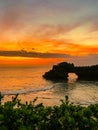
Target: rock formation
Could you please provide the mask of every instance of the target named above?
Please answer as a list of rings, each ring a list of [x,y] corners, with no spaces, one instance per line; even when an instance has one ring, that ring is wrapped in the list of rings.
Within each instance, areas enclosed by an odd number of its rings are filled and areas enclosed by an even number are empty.
[[[45,79],[52,80],[67,80],[68,76],[69,75],[67,74],[72,72],[78,75],[78,80],[98,80],[98,65],[89,66],[75,67],[73,63],[62,62],[56,65],[53,65],[52,69],[44,74],[43,76]]]

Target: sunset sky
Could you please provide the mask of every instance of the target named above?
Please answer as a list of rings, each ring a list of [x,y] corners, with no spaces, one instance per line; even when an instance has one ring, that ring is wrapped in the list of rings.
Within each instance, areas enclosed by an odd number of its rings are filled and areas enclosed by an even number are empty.
[[[48,65],[63,61],[73,62],[77,65],[87,65],[98,64],[98,0],[0,0],[0,66],[19,65],[25,66],[28,65],[32,66],[43,65]]]

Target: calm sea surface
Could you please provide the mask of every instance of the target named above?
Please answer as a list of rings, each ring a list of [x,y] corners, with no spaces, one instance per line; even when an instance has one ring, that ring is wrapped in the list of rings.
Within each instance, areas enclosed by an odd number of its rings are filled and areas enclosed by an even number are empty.
[[[38,101],[36,102],[42,102],[46,105],[56,105],[60,104],[60,99],[64,99],[65,95],[68,95],[70,101],[76,104],[87,105],[91,104],[98,103],[98,82],[92,81],[75,81],[76,77],[74,74],[70,74],[68,82],[64,81],[62,82],[58,82],[46,81],[46,80],[42,78],[42,74],[50,69],[51,68],[36,67],[28,68],[14,67],[12,68],[0,68],[0,90],[5,96],[4,101],[9,100],[11,99],[12,95],[19,93],[19,97],[23,102],[28,101],[33,101],[34,99],[34,98],[38,97]]]

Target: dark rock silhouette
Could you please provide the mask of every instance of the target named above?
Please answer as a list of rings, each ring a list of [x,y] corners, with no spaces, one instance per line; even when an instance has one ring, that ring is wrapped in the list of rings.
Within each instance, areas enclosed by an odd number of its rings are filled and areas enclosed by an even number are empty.
[[[60,63],[58,64],[53,66],[52,70],[49,71],[44,74],[43,77],[46,79],[52,80],[56,80],[61,79],[62,80],[63,79],[67,79],[68,75],[68,74],[71,70],[73,73],[74,68],[74,64],[72,64],[65,62]]]
[[[75,67],[73,63],[62,62],[56,65],[53,65],[52,69],[44,74],[43,76],[45,79],[52,80],[67,80],[68,78],[68,73],[71,73],[72,72],[78,75],[78,80],[98,80],[98,65],[89,66]]]
[[[75,71],[74,71],[78,76],[78,81],[79,79],[82,80],[98,80],[98,65],[92,65],[94,66],[90,66],[86,67],[88,66],[80,67],[75,67]]]

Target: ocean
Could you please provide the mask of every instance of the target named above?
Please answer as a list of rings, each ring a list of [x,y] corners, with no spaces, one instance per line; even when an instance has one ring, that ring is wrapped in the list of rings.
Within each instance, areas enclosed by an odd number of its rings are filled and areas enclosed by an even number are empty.
[[[28,101],[28,102],[32,101],[37,97],[38,97],[37,102],[38,103],[42,102],[44,105],[49,106],[58,105],[61,103],[60,100],[65,98],[66,94],[69,98],[69,101],[75,104],[80,105],[87,105],[91,104],[98,103],[98,82],[96,81],[77,81],[76,79],[76,75],[72,73],[69,74],[69,76],[68,81],[59,81],[55,82],[47,80],[45,80],[42,76],[44,73],[50,69],[52,68],[50,67],[1,67],[0,70],[0,90],[1,92],[4,96],[4,102],[7,101],[11,100],[12,96],[13,96],[18,93],[19,94],[18,98],[22,100],[22,102],[24,102]]]

